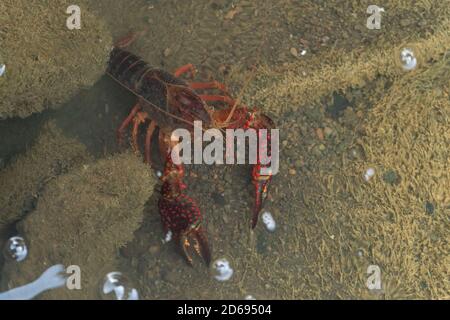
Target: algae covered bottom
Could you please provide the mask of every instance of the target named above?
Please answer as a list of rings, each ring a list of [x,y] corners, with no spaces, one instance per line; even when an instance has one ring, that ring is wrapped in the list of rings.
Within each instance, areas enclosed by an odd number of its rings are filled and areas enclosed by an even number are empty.
[[[400,299],[404,298],[449,299],[450,158],[448,152],[450,137],[450,26],[448,1],[383,1],[377,4],[382,8],[380,29],[367,29],[369,1],[233,1],[229,0],[155,1],[134,0],[130,1],[79,1],[82,15],[81,30],[66,30],[68,1],[58,1],[58,6],[49,7],[45,1],[3,1],[0,5],[0,64],[7,66],[0,80],[0,151],[0,242],[19,233],[28,242],[28,257],[22,262],[0,261],[1,292],[36,278],[53,263],[77,264],[86,272],[81,291],[50,291],[39,298],[100,298],[100,284],[108,272],[119,271],[125,274],[142,299],[244,299],[248,294],[258,299]],[[274,176],[265,208],[277,224],[272,233],[261,223],[253,232],[248,224],[253,189],[249,177],[249,165],[187,165],[185,180],[190,195],[198,201],[213,245],[213,258],[232,270],[228,281],[217,281],[215,272],[198,263],[194,269],[185,264],[171,241],[166,243],[157,207],[159,185],[153,171],[138,156],[118,148],[114,132],[130,110],[136,98],[103,74],[113,39],[119,39],[131,30],[145,31],[129,49],[153,65],[171,71],[190,62],[198,66],[202,80],[218,79],[247,105],[256,106],[271,115],[280,130],[280,172]],[[377,266],[381,273],[381,289],[371,289],[367,285],[369,267]],[[407,47],[418,61],[410,72],[402,67],[402,52]]]

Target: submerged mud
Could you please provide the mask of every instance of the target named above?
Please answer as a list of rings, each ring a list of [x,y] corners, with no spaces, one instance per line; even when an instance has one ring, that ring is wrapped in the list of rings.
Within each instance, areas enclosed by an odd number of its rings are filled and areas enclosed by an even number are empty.
[[[72,169],[68,173],[51,180],[41,194],[35,210],[17,225],[18,232],[24,237],[29,245],[29,254],[26,260],[18,265],[13,261],[7,261],[2,272],[3,288],[11,288],[32,281],[49,266],[61,263],[66,266],[75,265],[79,267],[82,273],[80,290],[57,289],[45,294],[42,298],[53,299],[100,299],[101,282],[104,276],[116,268],[118,249],[131,240],[134,232],[142,222],[144,205],[153,191],[155,179],[140,158],[129,153],[125,153],[116,157],[103,159],[93,163],[89,162],[80,167]]]
[[[83,12],[83,29],[73,31],[66,28],[66,19],[70,16],[65,12],[72,3],[65,0],[39,1],[5,0],[0,3],[0,24],[2,28],[0,32],[0,65],[6,65],[5,73],[0,78],[0,119],[16,117],[24,118],[50,108],[57,108],[74,96],[84,87],[93,85],[102,75],[111,46],[111,36],[102,20],[98,20],[88,9]],[[78,1],[82,8],[86,8],[89,1]]]
[[[33,146],[25,153],[19,156],[10,163],[7,170],[0,171],[1,188],[0,193],[0,205],[2,209],[0,215],[0,226],[7,227],[25,217],[26,214],[33,211],[38,200],[40,193],[48,182],[57,176],[66,172],[73,167],[89,160],[90,158],[85,146],[73,139],[67,138],[62,134],[61,130],[57,128],[54,122],[49,122],[44,124],[41,128],[40,134]]]

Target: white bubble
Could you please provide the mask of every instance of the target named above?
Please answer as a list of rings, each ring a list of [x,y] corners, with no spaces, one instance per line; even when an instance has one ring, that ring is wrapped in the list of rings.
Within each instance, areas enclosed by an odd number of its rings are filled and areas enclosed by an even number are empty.
[[[102,289],[102,295],[105,299],[110,300],[139,300],[139,296],[137,290],[131,287],[129,280],[120,272],[111,272],[106,275],[104,283]]]
[[[172,239],[173,234],[171,230],[169,230],[165,236],[164,240],[163,238],[162,241],[164,243],[166,243],[171,241]]]
[[[273,232],[275,231],[276,227],[276,223],[273,217],[270,212],[267,211],[262,214],[262,220],[268,231]]]
[[[162,177],[162,172],[158,170],[159,171],[156,171],[157,178],[158,177]]]
[[[234,270],[232,269],[228,260],[224,258],[220,258],[213,262],[212,266],[214,273],[215,273],[214,278],[219,281],[228,281],[232,276],[234,272]]]
[[[256,298],[252,295],[246,295],[245,298],[245,300],[256,300]]]
[[[27,257],[28,251],[25,241],[22,237],[16,236],[9,239],[4,249],[4,254],[5,258],[17,261],[17,262],[21,262],[22,261]]]
[[[364,179],[367,181],[369,181],[375,174],[375,169],[373,168],[368,168],[365,173],[364,175]]]
[[[404,48],[401,52],[400,56],[402,64],[402,66],[404,70],[409,71],[415,69],[417,65],[417,60],[413,53],[412,49],[408,48]]]
[[[6,66],[5,64],[1,64],[0,67],[0,77],[4,75],[6,70]]]

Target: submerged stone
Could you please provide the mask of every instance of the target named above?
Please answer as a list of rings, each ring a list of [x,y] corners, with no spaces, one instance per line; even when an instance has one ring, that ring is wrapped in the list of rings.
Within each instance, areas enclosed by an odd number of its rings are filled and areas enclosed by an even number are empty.
[[[434,204],[428,201],[427,201],[425,205],[425,209],[427,214],[432,215],[434,213],[435,209]]]
[[[400,182],[400,178],[396,171],[392,170],[389,170],[384,173],[383,178],[384,181],[389,184],[394,185],[398,184]]]

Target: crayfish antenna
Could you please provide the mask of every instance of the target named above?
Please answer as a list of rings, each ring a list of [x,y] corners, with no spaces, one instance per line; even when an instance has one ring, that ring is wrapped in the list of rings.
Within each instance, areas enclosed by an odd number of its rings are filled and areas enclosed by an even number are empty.
[[[188,235],[183,235],[180,239],[180,246],[182,250],[183,255],[187,263],[192,267],[193,267],[193,260],[189,252],[189,248],[191,245],[187,236]]]
[[[211,261],[211,254],[205,230],[200,226],[195,229],[190,231],[189,234],[185,234],[181,236],[179,242],[182,253],[185,259],[190,266],[193,266],[193,260],[192,256],[190,252],[193,251],[197,253],[205,262],[208,267]],[[192,246],[193,250],[188,249]]]
[[[261,209],[261,194],[257,189],[255,196],[255,204],[254,204],[252,220],[251,227],[253,229],[256,227]]]
[[[114,47],[122,49],[124,49],[128,47],[133,43],[141,36],[145,34],[148,30],[148,28],[146,28],[143,30],[138,32],[132,31],[122,38],[118,40],[114,43]]]

